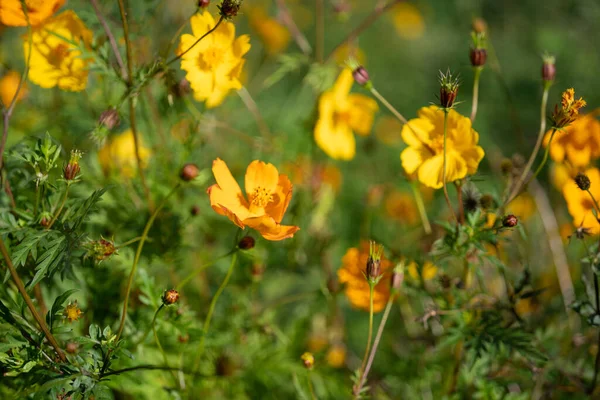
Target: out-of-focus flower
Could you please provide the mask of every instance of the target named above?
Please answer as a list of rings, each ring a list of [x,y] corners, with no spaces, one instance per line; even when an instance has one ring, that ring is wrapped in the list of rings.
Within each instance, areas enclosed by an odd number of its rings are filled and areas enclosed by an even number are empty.
[[[353,307],[369,311],[370,303],[370,287],[365,276],[367,263],[369,259],[369,242],[362,242],[360,248],[352,248],[348,249],[342,260],[342,266],[338,271],[338,279],[340,283],[345,285],[345,293]],[[381,279],[374,289],[373,301],[374,307],[374,312],[378,312],[382,311],[390,295],[390,284],[392,264],[382,256],[380,263]]]
[[[444,112],[436,106],[422,107],[418,112],[418,118],[410,120],[403,126],[401,134],[404,141],[408,146],[401,154],[402,165],[407,174],[411,175],[416,173],[419,181],[429,187],[437,189],[443,187],[443,136]],[[472,127],[470,119],[463,116],[453,110],[449,110],[447,125],[447,154],[446,182],[452,182],[465,177],[476,172],[480,161],[484,156],[484,150],[478,145],[479,135]]]
[[[9,26],[27,26],[29,22],[33,26],[38,25],[51,16],[64,4],[66,0],[25,0],[24,2],[27,7],[27,17],[23,11],[21,0],[2,0],[0,3],[0,23]]]
[[[290,33],[285,26],[275,19],[268,16],[264,10],[260,8],[252,8],[249,12],[249,22],[250,26],[256,33],[259,38],[262,42],[268,55],[274,55],[283,52],[287,47],[290,41],[291,37]]]
[[[243,35],[237,38],[235,36],[235,26],[232,22],[223,21],[215,31],[206,37],[192,48],[191,47],[198,39],[217,24],[210,12],[206,11],[201,14],[195,14],[190,20],[193,34],[185,34],[181,36],[177,54],[182,55],[181,68],[187,72],[186,78],[189,82],[194,93],[194,98],[199,101],[205,101],[208,108],[216,107],[222,103],[229,91],[241,89],[240,77],[245,61],[242,57],[250,50],[249,35]]]
[[[90,60],[82,57],[81,46],[89,47],[92,41],[93,35],[73,11],[67,10],[32,30],[32,43],[30,65],[28,76],[29,80],[44,88],[58,87],[63,90],[70,91],[81,91],[86,88],[88,77],[88,65]],[[26,60],[29,56],[30,48],[27,36],[23,44]]]
[[[402,129],[402,124],[394,117],[389,116],[385,116],[378,119],[374,129],[376,137],[383,143],[387,145],[395,145],[401,142],[401,138],[400,133]]]
[[[551,181],[557,190],[561,191],[565,184],[569,182],[569,180],[573,179],[577,173],[577,170],[566,163],[552,163],[550,173]]]
[[[586,102],[581,98],[576,100],[574,96],[574,89],[571,88],[562,93],[561,106],[557,105],[556,104],[552,116],[553,127],[558,128],[562,128],[574,122],[578,118],[580,109],[586,106]]]
[[[418,8],[407,2],[401,2],[392,8],[391,16],[392,16],[395,29],[399,36],[405,39],[412,40],[418,39],[423,36],[425,29],[424,19]]]
[[[536,209],[536,204],[534,199],[531,195],[527,193],[523,193],[512,201],[506,206],[506,212],[512,214],[516,215],[520,220],[524,221],[528,219],[535,213]]]
[[[98,159],[106,176],[113,172],[117,172],[121,177],[128,178],[135,176],[137,169],[137,163],[135,151],[135,143],[133,133],[130,129],[111,138],[98,153]],[[150,156],[150,150],[140,143],[139,152],[143,167],[145,167]]]
[[[63,313],[69,322],[74,322],[78,320],[81,316],[84,313],[79,308],[77,304],[77,301],[68,304],[65,308]]]
[[[415,280],[420,280],[421,278],[425,281],[429,281],[436,277],[438,269],[435,265],[428,261],[424,262],[421,269],[419,270],[417,263],[413,261],[408,266],[408,273],[411,278]]]
[[[339,192],[343,181],[343,176],[339,168],[332,164],[317,164],[312,162],[308,158],[301,156],[294,162],[285,163],[283,169],[288,175],[291,181],[294,185],[305,186],[310,186],[312,190],[317,191],[321,189],[323,185],[328,185],[337,193]]]
[[[97,261],[100,262],[105,260],[114,254],[118,254],[115,246],[113,242],[102,238],[97,241],[93,241],[88,244],[88,255],[92,257]]]
[[[573,218],[573,225],[576,227],[581,227],[588,230],[592,234],[596,234],[600,232],[600,225],[593,214],[593,210],[595,207],[594,202],[589,193],[578,188],[574,180],[573,180],[564,185],[563,190],[563,195],[567,203],[569,213]],[[592,168],[585,171],[585,175],[589,178],[590,182],[589,190],[596,199],[600,199],[600,171],[596,168]]]
[[[316,144],[333,159],[350,160],[355,156],[356,144],[353,131],[361,135],[369,135],[373,123],[374,115],[378,108],[376,101],[362,94],[349,94],[350,90],[354,81],[351,71],[346,68],[341,73],[333,87],[321,95],[318,106],[319,116],[314,131]]]
[[[80,150],[72,150],[69,161],[63,170],[63,178],[68,181],[72,181],[76,178],[80,171],[80,167],[79,160],[82,158],[83,154]]]
[[[239,185],[233,177],[226,164],[221,159],[216,159],[213,163],[212,170],[217,183],[208,188],[211,206],[218,214],[226,216],[234,223],[242,229],[247,226],[256,230],[267,240],[277,241],[292,237],[300,228],[296,226],[286,226],[280,224],[286,210],[292,197],[292,185],[287,176],[279,173],[276,167],[271,164],[256,160],[248,166],[245,177],[245,187],[248,201],[244,196]]]
[[[12,101],[16,93],[19,86],[20,78],[21,80],[20,74],[16,71],[10,70],[0,78],[0,98],[5,107],[8,107]],[[22,100],[26,96],[28,91],[24,81],[23,84],[17,96],[16,102]]]
[[[420,221],[417,207],[414,198],[412,194],[396,190],[386,196],[385,205],[386,214],[392,218],[402,223],[409,225],[414,225]]]
[[[315,360],[314,355],[308,352],[306,352],[302,354],[301,359],[302,360],[304,365],[307,369],[312,370],[314,366]]]
[[[350,59],[354,59],[360,65],[365,65],[366,61],[366,57],[364,51],[359,47],[355,44],[351,42],[346,42],[337,49],[333,55],[334,59],[338,65],[343,65]]]
[[[326,356],[326,360],[328,365],[334,368],[341,368],[345,365],[346,355],[346,349],[344,345],[340,344],[333,344],[328,350]]]
[[[592,113],[578,116],[573,123],[561,130],[556,132],[550,146],[549,152],[552,159],[557,162],[567,161],[573,166],[579,168],[587,167],[594,160],[600,157],[600,123],[595,116],[600,110],[599,108]],[[544,146],[547,147],[551,136],[551,131],[547,131],[544,140]]]

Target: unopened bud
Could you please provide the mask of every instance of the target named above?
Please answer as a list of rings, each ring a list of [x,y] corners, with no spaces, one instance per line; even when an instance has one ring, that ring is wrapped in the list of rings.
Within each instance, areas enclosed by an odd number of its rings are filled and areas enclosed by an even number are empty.
[[[200,214],[201,210],[199,206],[197,205],[195,205],[191,208],[190,213],[193,216],[198,216]]]
[[[359,85],[364,86],[370,83],[370,77],[368,72],[363,66],[359,66],[353,70],[353,75],[354,79]]]
[[[77,150],[71,152],[70,160],[63,170],[63,178],[68,181],[71,181],[75,179],[80,171],[79,161],[82,157],[83,153]]]
[[[392,275],[391,284],[392,289],[396,291],[399,291],[401,287],[404,280],[404,270],[402,265],[401,265],[397,267],[396,267]]]
[[[456,99],[459,86],[459,82],[457,78],[453,76],[449,69],[445,74],[440,71],[440,76],[439,80],[440,84],[440,106],[443,108],[450,108],[453,106]]]
[[[366,277],[369,282],[376,282],[381,274],[381,260],[383,252],[383,246],[371,240],[370,245],[370,249],[366,267]]]
[[[223,18],[229,20],[238,15],[242,2],[242,0],[223,0],[218,7],[220,15]]]
[[[554,81],[556,73],[555,61],[555,57],[547,55],[543,56],[542,75],[542,80],[546,83],[550,83]]]
[[[210,4],[210,0],[198,0],[198,7],[201,8],[205,8],[209,6]]]
[[[590,178],[586,175],[582,173],[578,173],[575,177],[574,179],[577,186],[580,190],[585,191],[589,190],[591,183]]]
[[[99,124],[104,126],[108,129],[111,130],[117,127],[120,123],[120,118],[118,112],[114,109],[109,109],[103,112],[102,112],[99,118]]]
[[[470,51],[470,57],[471,65],[475,67],[481,67],[485,65],[487,58],[487,53],[486,49],[480,48],[471,48]]]
[[[180,296],[178,291],[172,289],[164,292],[162,299],[164,305],[170,305],[174,304],[178,301]]]
[[[512,172],[513,168],[513,163],[511,159],[506,158],[504,159],[503,159],[500,165],[500,168],[503,175],[508,175]]]
[[[79,347],[77,343],[72,342],[68,342],[66,345],[65,350],[70,354],[74,354],[77,352],[78,348]]]
[[[46,212],[41,215],[40,222],[39,222],[41,226],[46,227],[48,227],[51,221],[52,217],[49,213]]]
[[[116,253],[117,250],[113,242],[112,242],[103,238],[97,241],[91,242],[89,253],[95,260],[99,262],[105,260],[112,255]]]
[[[475,18],[472,23],[472,29],[477,33],[485,33],[487,30],[487,24],[484,19],[480,18]]]
[[[506,215],[503,219],[502,223],[503,227],[510,228],[517,226],[518,222],[518,218],[514,215],[512,214]]]
[[[310,370],[312,370],[314,366],[315,360],[313,354],[309,352],[304,352],[306,353],[302,354],[301,358],[303,362],[305,367]]]
[[[255,240],[253,237],[249,236],[245,236],[239,241],[238,246],[240,249],[245,250],[249,250],[255,247]]]
[[[185,164],[181,170],[180,174],[180,178],[185,181],[188,182],[193,180],[197,177],[199,173],[199,169],[195,164],[189,163]]]

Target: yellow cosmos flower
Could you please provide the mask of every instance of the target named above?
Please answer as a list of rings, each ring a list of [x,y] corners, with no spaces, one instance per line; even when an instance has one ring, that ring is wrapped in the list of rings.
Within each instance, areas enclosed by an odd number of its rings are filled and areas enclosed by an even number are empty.
[[[249,12],[249,22],[250,26],[257,34],[257,35],[262,42],[268,55],[274,55],[283,52],[287,47],[290,41],[291,37],[290,33],[285,26],[284,26],[275,19],[268,16],[262,8],[256,8]]]
[[[385,200],[385,209],[388,216],[402,223],[413,225],[419,222],[419,216],[417,207],[414,198],[412,194],[396,190],[389,194],[387,196]]]
[[[0,23],[9,26],[27,26],[27,19],[29,19],[29,23],[33,26],[39,25],[43,21],[51,16],[64,4],[66,0],[25,0],[25,4],[27,9],[27,18],[23,11],[21,0],[0,0]]]
[[[11,70],[6,73],[0,80],[0,98],[5,107],[9,107],[17,91],[21,77],[19,73]],[[24,81],[22,86],[17,97],[16,101],[22,100],[27,94],[27,89]]]
[[[76,321],[80,318],[83,313],[79,308],[77,304],[77,300],[73,303],[69,303],[65,308],[63,313],[68,320],[70,322],[74,322]]]
[[[326,360],[328,365],[333,368],[341,368],[345,365],[346,355],[346,349],[344,345],[340,344],[333,344],[328,350],[326,356]]]
[[[571,124],[562,130],[556,132],[550,146],[549,152],[552,159],[557,162],[568,161],[572,166],[582,168],[586,167],[594,160],[600,157],[600,122],[595,118],[600,109],[598,109],[589,114],[581,115]],[[544,140],[544,146],[547,147],[551,136],[551,131],[546,133]]]
[[[217,158],[213,163],[212,170],[217,183],[208,188],[211,206],[218,214],[226,216],[239,227],[243,229],[247,226],[258,231],[267,240],[277,241],[292,237],[300,228],[296,226],[286,226],[280,224],[291,199],[292,195],[292,185],[287,176],[279,173],[275,166],[256,160],[248,166],[245,177],[245,187],[248,200],[243,195],[240,187],[233,177],[225,162]]]
[[[578,169],[574,168],[568,164],[564,163],[552,163],[550,173],[551,181],[557,190],[561,191],[565,184],[571,180],[577,175]]]
[[[133,133],[130,129],[111,138],[98,153],[98,159],[106,176],[112,173],[116,173],[122,177],[127,178],[131,178],[135,176],[137,172],[137,161],[135,151],[135,143]],[[140,157],[142,161],[142,166],[145,167],[150,156],[150,150],[140,143]]]
[[[242,85],[239,78],[245,61],[242,57],[250,50],[249,35],[243,35],[235,39],[235,26],[232,22],[223,21],[216,30],[206,37],[183,55],[181,62],[181,68],[187,72],[186,78],[189,82],[194,93],[194,98],[199,101],[205,101],[208,108],[216,107],[222,103],[229,91],[241,89]],[[195,14],[190,21],[192,28],[193,34],[185,34],[181,36],[177,54],[182,54],[187,50],[201,37],[216,25],[216,21],[210,13],[206,11],[202,14]]]
[[[536,210],[536,206],[535,199],[531,195],[527,193],[523,193],[508,204],[506,208],[506,213],[515,215],[523,222],[530,218],[534,214]]]
[[[342,266],[338,271],[338,279],[341,284],[345,284],[345,294],[348,298],[352,306],[369,312],[370,302],[370,290],[369,285],[365,276],[366,267],[369,256],[369,244],[366,242],[362,242],[360,248],[352,248],[348,249],[342,260]],[[382,311],[390,295],[390,285],[392,264],[382,256],[380,265],[381,267],[382,278],[375,287],[373,300],[374,308],[374,312],[378,312]]]
[[[573,225],[576,227],[582,227],[589,230],[590,233],[595,234],[600,232],[600,226],[593,213],[594,203],[589,193],[578,188],[574,180],[573,180],[564,185],[563,190],[563,195],[567,203],[569,213],[573,218]],[[589,177],[591,184],[589,190],[596,199],[600,201],[600,171],[596,168],[592,168],[585,171],[585,175]]]
[[[402,165],[407,174],[411,175],[416,173],[419,181],[430,188],[440,189],[443,185],[443,136],[444,112],[436,106],[422,107],[418,112],[418,118],[410,120],[403,126],[401,134],[403,140],[409,146],[401,154]],[[447,159],[446,176],[446,181],[451,182],[461,179],[476,172],[479,164],[484,156],[484,150],[478,145],[479,135],[472,127],[470,119],[461,115],[453,109],[448,112],[447,129],[447,144],[446,155]]]
[[[571,88],[562,93],[561,106],[556,105],[551,118],[553,123],[553,126],[557,128],[562,128],[574,122],[578,118],[580,109],[586,106],[586,102],[581,98],[575,100],[574,89]]]
[[[355,156],[356,144],[353,131],[361,135],[368,135],[373,124],[374,114],[378,108],[376,101],[364,95],[349,93],[354,81],[351,71],[346,68],[341,73],[333,87],[321,95],[318,106],[319,115],[314,132],[316,144],[333,159],[350,160]]]
[[[406,2],[403,2],[393,7],[391,15],[393,19],[394,26],[399,36],[405,39],[412,40],[420,38],[423,34],[425,29],[424,19],[418,8],[411,4]]]
[[[432,280],[437,274],[438,269],[435,265],[430,262],[426,261],[420,270],[416,262],[412,261],[409,265],[407,269],[409,275],[412,279],[417,280],[421,280],[421,276],[424,281]]]
[[[77,47],[82,45],[89,47],[92,40],[92,33],[72,10],[68,10],[33,29],[32,34],[33,46],[31,50],[30,68],[28,77],[31,81],[44,88],[51,88],[57,86],[62,90],[71,91],[83,91],[87,85],[89,60],[81,58],[81,52]],[[25,37],[24,44],[25,60],[29,55],[29,40]]]

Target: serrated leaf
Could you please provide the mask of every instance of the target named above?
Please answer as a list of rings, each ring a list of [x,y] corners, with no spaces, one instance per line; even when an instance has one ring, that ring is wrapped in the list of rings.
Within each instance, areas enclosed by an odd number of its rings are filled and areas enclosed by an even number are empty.
[[[65,236],[61,236],[49,243],[46,250],[39,258],[35,276],[29,284],[28,287],[30,289],[38,283],[52,271],[53,271],[64,257],[64,251],[67,245]]]
[[[45,231],[29,230],[30,234],[26,235],[22,242],[14,248],[12,255],[12,259],[13,263],[16,267],[24,265],[26,261],[29,254],[36,251],[33,255],[34,259],[36,258],[37,254],[36,248],[42,239],[44,239],[51,231]]]

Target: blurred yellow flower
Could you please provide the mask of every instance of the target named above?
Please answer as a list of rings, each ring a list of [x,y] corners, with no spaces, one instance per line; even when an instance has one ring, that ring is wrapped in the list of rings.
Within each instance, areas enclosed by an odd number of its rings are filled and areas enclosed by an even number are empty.
[[[366,61],[366,57],[363,51],[356,45],[349,42],[345,42],[335,51],[334,55],[334,59],[338,65],[343,65],[351,58],[357,61],[357,63],[361,65],[365,65]]]
[[[385,201],[385,210],[387,215],[400,222],[410,225],[414,225],[420,221],[417,207],[413,195],[408,193],[396,190],[387,195]]]
[[[81,316],[84,313],[79,308],[77,304],[77,300],[73,303],[69,303],[65,308],[63,313],[69,322],[74,322],[78,320]]]
[[[296,226],[285,226],[280,223],[292,197],[292,184],[286,175],[280,174],[274,165],[255,160],[248,166],[245,177],[245,187],[248,200],[243,195],[240,187],[232,175],[225,162],[217,158],[213,163],[212,170],[217,183],[208,188],[211,206],[218,214],[226,216],[235,224],[243,229],[247,226],[258,231],[267,240],[277,241],[292,237],[300,228]]]
[[[342,71],[333,87],[321,95],[318,106],[319,115],[314,132],[316,144],[333,159],[350,160],[355,156],[356,144],[353,131],[361,135],[369,135],[373,123],[374,115],[378,108],[376,101],[362,94],[349,94],[351,88],[354,81],[351,71],[347,68]]]
[[[370,307],[370,290],[369,285],[365,276],[366,267],[369,256],[369,244],[366,242],[362,242],[360,248],[352,248],[348,249],[342,260],[342,266],[338,271],[338,279],[341,284],[345,284],[345,293],[353,307],[368,311]],[[390,284],[392,264],[382,256],[381,263],[381,269],[382,277],[378,284],[375,286],[373,300],[374,308],[374,312],[378,312],[382,311],[390,295]]]
[[[557,162],[568,161],[572,166],[581,168],[586,167],[593,161],[600,157],[600,122],[596,119],[596,115],[600,110],[597,110],[591,113],[579,116],[573,123],[559,131],[556,132],[552,141],[549,152],[552,159]],[[546,133],[544,140],[544,146],[547,147],[551,135],[551,131]]]
[[[179,46],[176,53],[179,55],[183,54],[180,67],[187,72],[186,78],[189,82],[194,93],[194,98],[199,101],[205,101],[208,108],[216,107],[222,103],[229,91],[241,89],[242,85],[239,79],[245,61],[242,57],[250,50],[249,36],[245,34],[235,39],[235,26],[232,22],[223,21],[215,31],[206,37],[187,52],[196,41],[216,25],[216,21],[210,13],[206,12],[192,16],[190,22],[192,27],[193,35],[185,34],[181,36]]]
[[[326,356],[326,360],[328,365],[334,368],[341,368],[345,365],[346,355],[346,349],[344,345],[340,344],[333,344],[328,350]]]
[[[287,28],[275,19],[268,16],[262,8],[255,7],[257,8],[251,8],[248,13],[250,26],[256,33],[259,38],[262,42],[268,55],[274,55],[283,52],[287,47],[290,41],[291,36]]]
[[[426,186],[438,189],[443,186],[443,138],[444,112],[436,106],[432,106],[421,108],[418,112],[418,118],[413,119],[403,126],[401,134],[404,141],[408,146],[401,154],[402,165],[408,175],[417,174],[418,180]],[[447,154],[446,181],[451,182],[464,178],[469,174],[474,174],[477,170],[479,163],[484,156],[484,150],[478,145],[479,135],[472,127],[470,119],[451,109],[448,114],[447,127]]]
[[[383,143],[387,145],[393,145],[397,144],[401,142],[401,137],[400,133],[402,129],[402,125],[397,118],[389,116],[385,116],[380,118],[376,124],[375,129],[375,134],[378,139]]]
[[[534,198],[528,193],[523,193],[508,204],[506,208],[506,214],[513,214],[519,218],[523,222],[533,215],[536,210],[536,204]]]
[[[552,183],[557,190],[562,191],[562,189],[567,182],[575,177],[578,171],[577,169],[572,167],[568,164],[564,163],[552,163],[550,174],[551,180]]]
[[[124,178],[131,178],[135,176],[137,171],[137,161],[135,151],[135,143],[133,133],[130,129],[122,133],[113,137],[103,146],[98,153],[99,162],[105,175],[109,175],[115,173]],[[140,143],[140,157],[142,161],[142,166],[145,167],[150,156],[150,150]]]
[[[594,203],[589,193],[578,188],[574,180],[570,181],[563,186],[563,195],[567,203],[569,213],[573,218],[573,225],[576,227],[582,227],[588,229],[590,233],[595,234],[600,232],[599,223],[593,214]],[[600,200],[600,171],[596,168],[592,168],[585,171],[585,175],[589,177],[591,184],[589,190],[596,200]]]
[[[418,8],[411,4],[406,2],[402,2],[393,7],[391,14],[394,26],[399,36],[405,39],[412,40],[420,38],[423,35],[425,28],[424,20],[422,15]]]
[[[65,2],[67,0],[25,0],[25,4],[27,9],[27,18],[23,11],[21,0],[0,0],[0,23],[9,26],[28,26],[27,19],[32,26],[38,25],[46,19],[53,15]]]
[[[10,69],[5,75],[0,78],[0,98],[5,107],[9,107],[17,91],[21,77],[19,73]],[[27,89],[24,81],[22,86],[17,97],[16,101],[22,100],[27,94]]]
[[[83,91],[87,84],[89,59],[82,58],[82,53],[77,47],[82,46],[89,47],[92,40],[92,33],[72,10],[67,10],[39,26],[34,28],[32,32],[32,38],[33,44],[28,78],[36,84],[44,88],[51,88],[57,86],[62,90],[71,91]],[[24,44],[25,60],[29,55],[29,39],[25,37]]]
[[[433,279],[437,274],[438,269],[435,265],[428,261],[424,262],[420,271],[419,270],[417,263],[413,261],[409,264],[408,268],[408,272],[409,276],[415,280],[420,280],[421,276],[424,281],[428,281]]]

